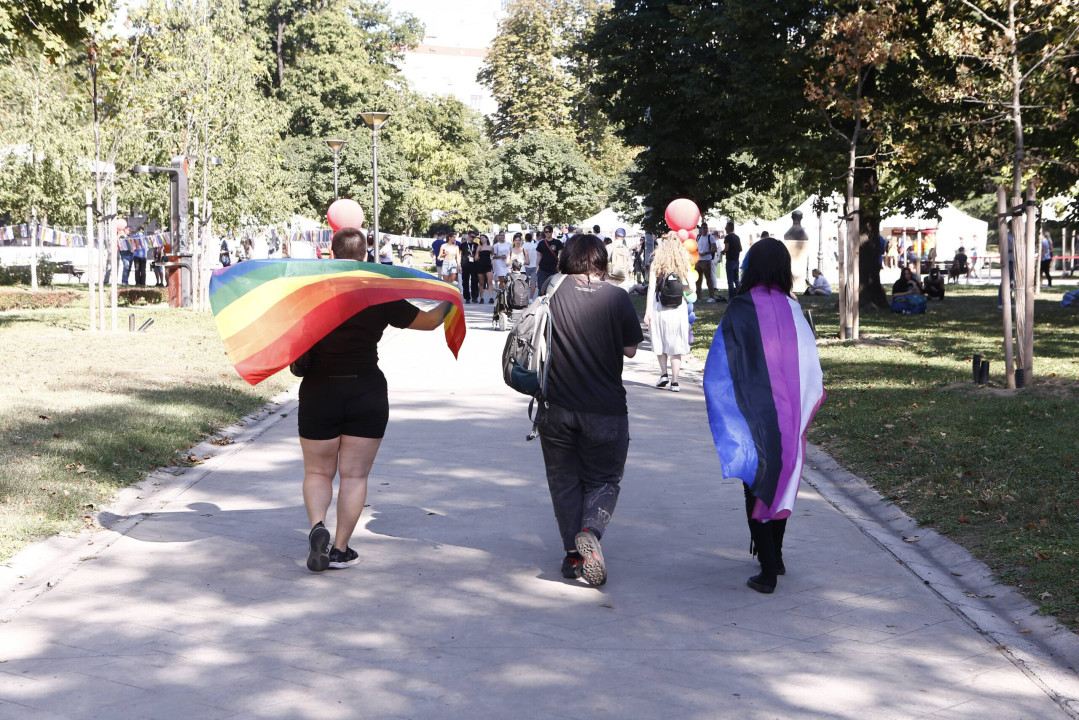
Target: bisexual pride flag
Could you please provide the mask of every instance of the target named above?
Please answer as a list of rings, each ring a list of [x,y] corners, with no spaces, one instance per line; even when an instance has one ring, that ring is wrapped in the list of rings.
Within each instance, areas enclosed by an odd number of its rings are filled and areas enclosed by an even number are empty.
[[[368,306],[404,299],[422,299],[453,302],[444,322],[446,342],[455,357],[463,342],[466,330],[460,292],[456,287],[425,273],[407,268],[347,260],[280,259],[276,260],[251,260],[213,271],[210,283],[210,300],[217,327],[230,360],[242,378],[254,385],[287,366],[342,323]]]
[[[824,399],[823,377],[813,333],[797,301],[775,289],[756,286],[749,293],[732,298],[711,345],[704,373],[704,389],[709,421],[724,477],[743,480],[757,500],[752,516],[759,520],[783,519],[790,516],[801,480],[808,426]]]

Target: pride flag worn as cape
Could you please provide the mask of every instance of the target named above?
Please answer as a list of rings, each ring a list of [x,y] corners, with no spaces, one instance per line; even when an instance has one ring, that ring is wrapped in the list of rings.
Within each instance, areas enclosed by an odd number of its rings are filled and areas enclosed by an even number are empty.
[[[213,271],[210,283],[210,299],[218,330],[230,360],[242,378],[254,385],[290,364],[317,342],[358,312],[369,306],[402,299],[426,299],[454,303],[444,321],[447,345],[456,357],[465,336],[465,325],[460,292],[453,286],[425,273],[406,268],[348,260],[283,260],[251,260]]]
[[[777,290],[756,286],[749,293],[732,299],[711,345],[704,373],[704,389],[710,426],[725,478],[742,479],[757,500],[752,516],[759,520],[781,519],[790,516],[798,490],[804,461],[807,428],[824,398],[823,377],[813,333],[797,302]]]

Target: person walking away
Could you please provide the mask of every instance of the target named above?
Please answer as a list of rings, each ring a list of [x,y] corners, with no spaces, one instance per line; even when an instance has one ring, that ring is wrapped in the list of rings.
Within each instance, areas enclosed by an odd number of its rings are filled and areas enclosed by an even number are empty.
[[[813,284],[806,288],[805,295],[831,295],[832,291],[828,281],[817,268],[812,270]]]
[[[703,223],[697,238],[697,251],[700,257],[694,267],[698,273],[696,284],[696,291],[698,298],[702,297],[702,285],[705,281],[709,289],[707,303],[715,303],[715,274],[713,261],[716,245],[706,223]]]
[[[465,303],[470,303],[474,300],[478,301],[478,295],[479,291],[476,260],[476,253],[478,249],[478,244],[474,233],[470,230],[461,246],[461,257],[462,291]]]
[[[393,250],[392,241],[389,235],[383,235],[382,241],[379,248],[379,263],[385,265],[393,265]]]
[[[1053,247],[1051,237],[1048,230],[1043,230],[1040,257],[1041,261],[1040,266],[1041,275],[1048,287],[1052,287],[1052,281],[1050,273],[1053,259]]]
[[[135,284],[142,287],[146,287],[147,251],[147,241],[145,235],[140,231],[135,232],[131,237],[132,255],[134,270],[134,280]]]
[[[525,233],[523,246],[527,254],[528,262],[524,267],[524,271],[530,283],[530,298],[534,298],[537,293],[537,284],[536,280],[538,259],[536,249],[537,244],[533,233]]]
[[[728,222],[725,229],[724,246],[721,254],[725,256],[725,268],[728,286],[728,298],[734,298],[739,286],[739,257],[742,251],[741,239],[734,231],[734,222]]]
[[[672,231],[667,234],[658,247],[650,269],[644,321],[650,328],[650,338],[660,366],[660,377],[656,385],[657,389],[669,386],[671,391],[676,392],[680,390],[678,381],[682,355],[690,352],[688,312],[685,302],[684,289],[689,286],[690,257],[676,233]],[[671,376],[667,372],[668,357],[671,365]]]
[[[359,561],[358,553],[348,546],[366,500],[368,477],[387,426],[389,409],[386,379],[378,366],[377,344],[387,326],[431,331],[441,325],[452,304],[446,301],[424,312],[404,299],[366,307],[315,344],[308,352],[310,363],[299,388],[298,428],[304,464],[303,497],[310,524],[307,568],[313,572],[349,567]],[[331,248],[334,258],[361,261],[367,257],[366,237],[360,229],[342,228],[333,235]],[[324,523],[333,497],[333,480],[339,474],[336,526],[333,538]]]
[[[633,357],[643,337],[638,318],[628,294],[607,282],[607,256],[601,240],[593,235],[579,235],[563,250],[557,267],[565,276],[550,299],[552,333],[546,408],[539,426],[546,475],[565,554],[561,570],[564,578],[582,577],[594,587],[605,584],[608,570],[600,543],[616,506],[629,445],[626,393],[622,383],[623,357]]]
[[[707,358],[703,382],[709,422],[725,478],[738,478],[743,484],[746,514],[751,537],[751,552],[757,556],[761,571],[747,580],[747,586],[761,593],[774,593],[779,575],[787,574],[781,553],[787,519],[791,514],[802,476],[807,429],[825,396],[822,371],[813,334],[796,300],[791,297],[793,283],[790,254],[782,242],[769,237],[754,244],[740,288],[720,322]]]
[[[562,242],[553,237],[553,229],[552,225],[546,225],[542,235],[537,244],[538,268],[537,275],[538,292],[545,292],[548,279],[558,271],[559,255],[564,246]]]
[[[615,232],[615,237],[612,243],[607,248],[609,255],[608,273],[612,282],[622,288],[627,290],[633,286],[632,269],[633,262],[631,253],[626,244],[626,232],[624,228],[618,228]]]

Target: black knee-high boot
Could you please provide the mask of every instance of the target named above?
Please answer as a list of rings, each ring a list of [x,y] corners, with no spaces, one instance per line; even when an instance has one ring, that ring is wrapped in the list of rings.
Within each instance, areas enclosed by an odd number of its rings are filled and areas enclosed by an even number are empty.
[[[782,552],[783,541],[787,519],[770,521],[767,525],[771,527],[776,561],[776,570],[778,575],[785,575],[785,567]]]
[[[744,484],[747,518],[751,536],[751,553],[756,555],[761,565],[761,573],[750,578],[747,582],[748,586],[762,593],[773,593],[777,582],[778,568],[776,546],[773,532],[772,523],[765,523],[752,519],[752,513],[756,500]]]

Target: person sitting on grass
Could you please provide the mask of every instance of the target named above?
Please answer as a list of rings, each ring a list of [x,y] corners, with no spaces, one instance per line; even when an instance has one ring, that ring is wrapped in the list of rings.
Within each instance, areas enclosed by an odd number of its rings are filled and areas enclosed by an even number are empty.
[[[934,266],[930,268],[929,274],[926,279],[924,285],[924,292],[928,298],[935,298],[943,301],[945,294],[945,280],[938,268]]]
[[[812,284],[805,290],[805,295],[831,295],[832,291],[829,283],[819,269],[813,269],[812,274],[814,279]]]
[[[895,312],[905,314],[911,314],[924,312],[927,301],[923,292],[922,285],[909,266],[905,266],[902,270],[899,278],[893,285],[891,309]]]

